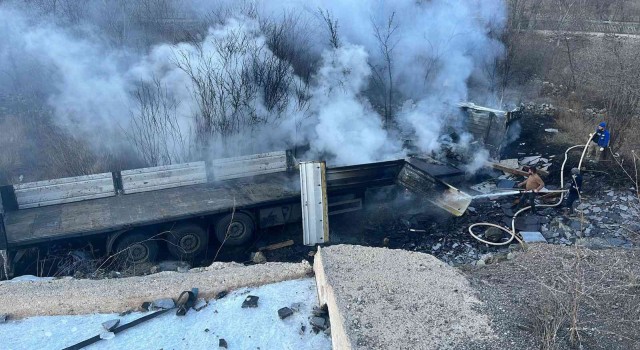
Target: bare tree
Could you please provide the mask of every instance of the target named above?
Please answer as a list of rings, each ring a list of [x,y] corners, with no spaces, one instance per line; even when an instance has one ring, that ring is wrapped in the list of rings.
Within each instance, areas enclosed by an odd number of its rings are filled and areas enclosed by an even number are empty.
[[[385,23],[384,27],[380,26],[372,17],[371,21],[374,32],[373,34],[377,41],[379,49],[384,61],[381,66],[371,66],[374,73],[374,80],[376,84],[381,92],[383,103],[383,114],[385,127],[388,127],[393,115],[394,94],[393,63],[393,53],[400,39],[394,38],[399,25],[395,20],[395,12],[392,12]]]
[[[137,110],[132,113],[131,124],[125,129],[125,133],[148,167],[183,162],[191,159],[191,146],[188,141],[187,130],[183,130],[179,124],[176,113],[176,101],[168,95],[166,89],[159,80],[155,79],[150,83],[141,83],[135,93],[138,104]]]
[[[338,32],[339,27],[337,18],[336,20],[329,10],[323,11],[322,9],[318,9],[319,13],[326,25],[329,33],[329,40],[331,47],[336,48],[340,48],[340,42]]]
[[[195,50],[188,51],[182,50],[177,52],[174,62],[178,68],[187,74],[191,81],[191,89],[198,107],[194,117],[195,123],[194,132],[198,146],[208,147],[213,139],[218,138],[223,142],[231,136],[245,132],[250,132],[263,125],[277,123],[287,113],[292,105],[303,106],[305,102],[299,100],[304,94],[304,87],[296,79],[292,68],[288,63],[272,54],[268,47],[241,29],[230,29],[223,38],[215,37],[209,44],[213,48],[210,52],[201,45],[197,45]]]

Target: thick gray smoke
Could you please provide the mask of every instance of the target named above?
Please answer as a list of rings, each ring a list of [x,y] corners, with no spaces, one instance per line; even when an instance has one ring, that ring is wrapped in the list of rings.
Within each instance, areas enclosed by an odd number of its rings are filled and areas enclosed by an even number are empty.
[[[502,44],[493,37],[505,23],[504,1],[435,0],[431,1],[400,0],[388,1],[256,1],[237,6],[232,3],[194,1],[172,3],[181,16],[191,16],[195,21],[213,18],[202,14],[225,14],[224,20],[212,24],[204,34],[179,43],[154,43],[145,50],[133,49],[129,42],[116,45],[92,24],[92,17],[74,24],[60,23],[50,16],[33,16],[32,10],[7,2],[0,4],[0,59],[5,63],[0,70],[0,91],[42,95],[54,112],[56,122],[74,135],[83,135],[98,148],[131,143],[138,149],[165,150],[166,156],[146,159],[152,163],[167,163],[211,156],[226,156],[308,145],[305,158],[324,158],[335,164],[354,164],[403,156],[400,135],[413,135],[419,148],[425,152],[438,151],[445,125],[458,126],[456,103],[469,99],[469,85],[472,80],[479,92],[490,91],[481,66],[502,54]],[[290,43],[308,47],[312,74],[300,77],[294,64],[270,49],[264,24],[270,20],[283,21],[293,15],[312,41]],[[326,19],[320,14],[319,9],[337,25],[338,48],[330,45]],[[284,81],[275,83],[254,72],[270,72],[277,68]],[[396,124],[386,125],[382,102],[387,104]],[[148,137],[150,122],[164,131]],[[208,137],[204,140],[201,132],[206,124]],[[158,122],[158,115],[164,115],[164,122]],[[471,168],[483,161],[477,158]],[[141,86],[157,88],[141,90]]]

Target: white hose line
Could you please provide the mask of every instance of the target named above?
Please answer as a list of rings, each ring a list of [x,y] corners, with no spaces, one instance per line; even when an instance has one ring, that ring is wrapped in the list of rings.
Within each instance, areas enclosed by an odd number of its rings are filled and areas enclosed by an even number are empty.
[[[488,193],[486,194],[473,196],[471,199],[492,198],[504,196],[508,196],[525,193],[527,191],[525,190],[512,190],[514,191],[500,192]],[[542,191],[538,192],[538,193],[546,195],[546,194],[557,193],[563,193],[568,191],[566,190],[545,190],[547,191]]]
[[[527,206],[517,211],[512,218],[511,230],[496,224],[485,222],[476,223],[469,226],[468,230],[471,236],[482,243],[493,246],[502,246],[510,244],[514,239],[518,241],[523,248],[525,247],[525,242],[516,235],[515,222],[518,215],[524,211],[529,210],[532,206]],[[495,227],[507,233],[511,236],[507,241],[498,243],[486,241],[474,234],[472,229],[478,226],[486,226]],[[560,182],[561,188],[564,188],[564,170],[568,157],[568,152],[576,148],[580,147],[584,147],[579,163],[578,169],[581,169],[581,165],[592,136],[590,133],[589,139],[585,145],[577,145],[569,147],[565,152],[564,160],[561,167]],[[558,202],[554,204],[542,204],[538,207],[555,207],[561,205],[564,198],[565,191],[560,191],[560,198]]]

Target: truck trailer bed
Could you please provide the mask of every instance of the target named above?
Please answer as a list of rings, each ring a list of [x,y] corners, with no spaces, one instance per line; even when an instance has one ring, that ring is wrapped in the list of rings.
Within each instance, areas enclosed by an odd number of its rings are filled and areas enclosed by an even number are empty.
[[[79,201],[14,210],[4,211],[4,226],[6,234],[6,244],[9,249],[34,245],[54,240],[86,236],[160,223],[167,223],[189,218],[228,212],[236,208],[252,208],[301,200],[300,177],[296,172],[281,171],[267,174],[161,189]],[[398,184],[422,195],[425,199],[457,216],[462,215],[471,200],[464,194],[440,180],[441,176],[449,175],[450,171],[433,176],[428,174],[435,169],[429,164],[415,159],[397,160],[330,168],[326,170],[326,186],[329,195],[347,192],[362,192],[368,188]]]
[[[239,179],[130,194],[28,209],[5,212],[4,217],[8,248],[45,242],[60,236],[67,238],[84,236],[136,226],[172,221],[196,216],[213,214],[229,211],[234,207],[240,208],[300,198],[299,179],[296,173],[292,176],[284,173],[279,173]]]

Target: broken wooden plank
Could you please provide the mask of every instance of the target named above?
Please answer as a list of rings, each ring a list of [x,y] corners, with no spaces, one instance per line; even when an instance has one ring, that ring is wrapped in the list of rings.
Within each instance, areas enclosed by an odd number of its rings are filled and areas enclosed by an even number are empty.
[[[527,177],[529,176],[528,172],[518,169],[511,168],[498,163],[488,162],[486,162],[486,165],[495,169],[515,175]],[[546,176],[550,173],[541,169],[539,169],[537,173],[541,176]]]
[[[294,244],[294,241],[292,240],[289,240],[285,241],[273,244],[258,248],[258,251],[262,251],[267,250],[269,251],[283,248]]]

